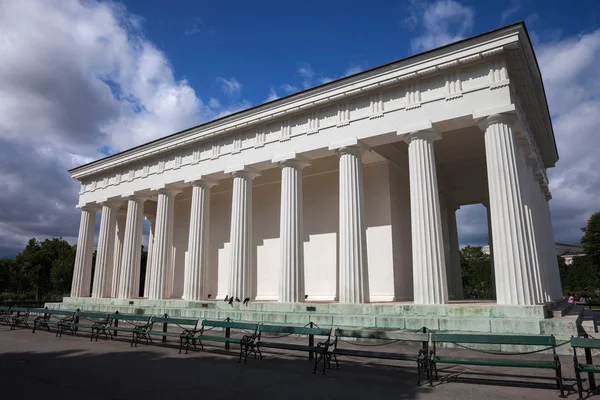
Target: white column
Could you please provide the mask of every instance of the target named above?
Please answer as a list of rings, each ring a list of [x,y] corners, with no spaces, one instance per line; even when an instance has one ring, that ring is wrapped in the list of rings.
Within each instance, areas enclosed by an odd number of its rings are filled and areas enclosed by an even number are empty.
[[[142,240],[143,214],[143,205],[146,199],[138,196],[130,196],[128,199],[127,213],[121,264],[121,273],[119,285],[118,298],[122,299],[139,298],[139,293],[141,252]]]
[[[192,200],[191,205],[187,261],[185,269],[183,299],[195,301],[205,299],[207,295],[208,261],[210,201],[210,188],[216,183],[211,181],[202,179],[192,182]]]
[[[71,291],[71,297],[90,297],[91,274],[93,251],[95,228],[97,209],[90,207],[82,207],[76,254]]]
[[[411,220],[413,267],[414,295],[414,304],[443,304],[448,302],[448,293],[445,260],[443,250],[443,237],[434,150],[434,141],[440,139],[441,135],[433,130],[422,130],[408,134],[404,140],[409,144],[409,162],[411,205]]]
[[[480,122],[485,131],[485,136],[486,157],[493,239],[495,279],[496,285],[497,303],[504,305],[531,305],[537,303],[532,288],[530,249],[526,227],[526,218],[524,214],[524,200],[520,183],[517,156],[517,148],[513,131],[514,116],[506,114],[496,114],[485,118]]]
[[[454,289],[454,284],[452,267],[450,257],[450,248],[449,235],[448,216],[447,203],[444,197],[440,195],[439,199],[440,209],[440,213],[442,232],[443,253],[446,270],[448,298],[453,299],[455,298]]]
[[[118,294],[121,270],[124,236],[126,221],[126,213],[118,213],[115,223],[115,236],[114,253],[113,270],[111,286],[111,298],[117,298]]]
[[[149,288],[148,299],[167,299],[171,297],[172,293],[172,270],[173,254],[172,245],[173,241],[174,211],[175,196],[180,191],[167,188],[163,188],[158,191],[158,196],[156,220],[151,268],[152,272]]]
[[[117,204],[111,203],[104,203],[102,209],[101,219],[95,267],[92,294],[92,298],[109,298],[111,294],[111,289],[114,258],[114,249],[116,224]]]
[[[370,302],[366,237],[366,224],[364,200],[362,155],[365,150],[359,145],[340,147],[337,151],[339,158],[339,303],[366,303]]]
[[[240,170],[232,172],[233,178],[232,211],[230,237],[230,270],[228,295],[237,297],[241,300],[251,296],[251,268],[253,259],[252,254],[252,181],[259,174],[251,170]]]
[[[310,164],[297,156],[288,159],[280,160],[275,159],[274,163],[278,161],[282,169],[281,188],[280,231],[280,273],[278,297],[278,302],[303,302],[305,294],[304,269],[303,210],[302,169]]]
[[[146,272],[144,286],[144,297],[148,297],[149,293],[149,289],[152,275],[153,274],[152,263],[153,254],[154,236],[156,216],[152,215],[147,215],[145,218],[149,221],[150,225],[148,240],[148,244],[146,264]]]
[[[491,277],[493,298],[497,300],[496,289],[495,273],[494,256],[493,237],[491,217],[490,207],[489,203],[489,199],[482,203],[486,208],[486,214],[488,233],[488,242],[491,271],[492,276]]]
[[[450,274],[451,278],[448,278],[449,284],[453,289],[452,293],[453,295],[452,299],[460,299],[464,298],[462,278],[462,270],[460,262],[460,253],[458,233],[457,229],[456,212],[459,208],[454,202],[447,202],[446,205],[447,211],[448,231],[449,237],[450,263],[447,267]]]

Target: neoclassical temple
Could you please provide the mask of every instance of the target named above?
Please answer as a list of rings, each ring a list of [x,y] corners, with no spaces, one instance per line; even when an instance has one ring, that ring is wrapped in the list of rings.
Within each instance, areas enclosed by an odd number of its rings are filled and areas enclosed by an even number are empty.
[[[455,210],[462,206],[483,203],[487,209],[497,303],[503,305],[530,305],[548,303],[562,298],[549,206],[550,195],[546,170],[556,164],[558,155],[540,71],[524,24],[516,24],[322,85],[179,132],[71,170],[72,177],[81,183],[78,206],[81,219],[71,297],[215,300],[233,296],[243,300],[287,302],[320,301],[350,303],[412,301],[416,304],[443,304],[463,296]],[[147,269],[144,281],[139,278],[143,223],[150,224]],[[91,270],[97,212],[101,214],[94,277]]]

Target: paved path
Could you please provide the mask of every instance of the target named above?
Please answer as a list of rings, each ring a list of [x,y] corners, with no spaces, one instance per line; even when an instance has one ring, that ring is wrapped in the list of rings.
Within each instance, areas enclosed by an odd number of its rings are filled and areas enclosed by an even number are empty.
[[[265,360],[250,359],[247,365],[237,364],[236,353],[228,353],[218,347],[207,347],[206,351],[179,355],[175,348],[142,345],[133,349],[125,341],[105,341],[91,342],[84,336],[55,338],[53,333],[41,331],[33,334],[28,330],[11,331],[5,326],[0,326],[0,399],[126,399],[130,400],[175,399],[219,399],[234,400],[257,399],[391,399],[558,399],[559,392],[554,388],[553,371],[471,368],[454,367],[440,372],[445,378],[431,387],[427,384],[416,386],[415,367],[408,363],[401,367],[392,362],[381,365],[378,361],[354,359],[347,359],[341,362],[341,370],[330,370],[326,376],[312,374],[312,364],[304,359],[291,353],[265,353]],[[565,387],[570,390],[569,399],[576,399],[571,357],[563,357]]]

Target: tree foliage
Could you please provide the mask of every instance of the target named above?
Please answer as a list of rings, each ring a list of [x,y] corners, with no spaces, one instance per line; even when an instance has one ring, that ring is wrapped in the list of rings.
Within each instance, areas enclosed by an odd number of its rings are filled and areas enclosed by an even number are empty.
[[[600,212],[595,212],[590,218],[587,223],[587,227],[582,229],[584,235],[581,240],[583,247],[584,252],[596,265],[600,267]]]
[[[464,246],[460,252],[460,259],[462,271],[463,289],[465,298],[490,299],[494,297],[494,289],[490,256],[484,253],[481,246]]]

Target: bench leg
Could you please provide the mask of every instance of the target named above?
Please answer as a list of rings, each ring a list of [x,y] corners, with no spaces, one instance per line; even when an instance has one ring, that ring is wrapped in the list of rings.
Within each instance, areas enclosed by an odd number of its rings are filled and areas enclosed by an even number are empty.
[[[565,397],[562,379],[562,373],[560,365],[556,371],[556,375],[558,390],[559,388],[561,395],[559,396],[563,398]]]

